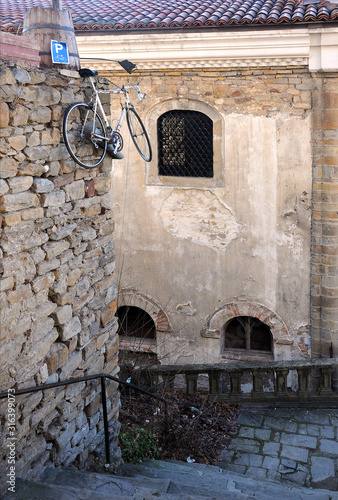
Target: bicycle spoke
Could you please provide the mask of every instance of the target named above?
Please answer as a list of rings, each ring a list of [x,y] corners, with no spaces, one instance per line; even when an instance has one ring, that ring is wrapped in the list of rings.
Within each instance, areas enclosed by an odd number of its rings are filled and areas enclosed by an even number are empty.
[[[65,143],[68,150],[73,159],[81,166],[87,168],[95,168],[101,164],[105,156],[107,144],[104,140],[105,136],[105,129],[100,116],[93,111],[86,103],[76,103],[67,110],[65,117],[63,130]]]
[[[127,120],[128,126],[131,136],[136,148],[141,156],[148,162],[151,161],[152,154],[150,142],[145,128],[142,121],[137,113],[134,108],[127,108]]]

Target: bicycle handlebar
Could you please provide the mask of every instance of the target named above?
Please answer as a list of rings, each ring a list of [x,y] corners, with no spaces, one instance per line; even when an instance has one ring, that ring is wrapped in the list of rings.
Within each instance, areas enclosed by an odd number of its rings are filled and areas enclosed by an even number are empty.
[[[128,93],[128,89],[133,88],[135,88],[136,91],[139,99],[141,102],[146,96],[146,94],[141,92],[139,86],[134,84],[134,85],[123,86],[113,90],[108,91],[106,92],[115,93]]]

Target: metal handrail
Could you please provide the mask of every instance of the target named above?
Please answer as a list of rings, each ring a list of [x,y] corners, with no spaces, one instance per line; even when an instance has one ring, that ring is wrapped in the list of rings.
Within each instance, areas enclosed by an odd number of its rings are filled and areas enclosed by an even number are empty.
[[[106,374],[98,374],[90,375],[76,378],[72,378],[62,381],[30,387],[17,390],[11,393],[14,396],[32,393],[64,386],[91,380],[100,379],[101,383],[102,405],[104,426],[106,463],[111,464],[110,455],[110,448],[108,424],[107,399],[106,392],[106,379],[108,379],[147,395],[164,403],[165,409],[165,423],[166,429],[168,424],[168,408],[167,410],[168,401],[165,399],[135,385],[131,383],[123,381],[116,377]],[[4,399],[8,397],[8,392],[0,392],[0,399]]]

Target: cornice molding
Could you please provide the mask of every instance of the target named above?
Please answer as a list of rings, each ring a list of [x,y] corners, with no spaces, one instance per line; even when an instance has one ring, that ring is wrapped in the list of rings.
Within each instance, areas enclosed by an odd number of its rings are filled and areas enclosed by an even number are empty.
[[[106,71],[117,71],[121,68],[110,59],[118,60],[129,59],[137,64],[140,70],[172,70],[201,68],[205,70],[212,69],[263,67],[309,66],[309,70],[320,71],[338,71],[338,58],[334,56],[338,50],[338,28],[321,28],[313,29],[303,28],[301,29],[279,29],[266,31],[252,30],[226,32],[222,31],[204,32],[157,33],[113,34],[77,35],[77,42],[82,65],[89,65],[94,69]]]

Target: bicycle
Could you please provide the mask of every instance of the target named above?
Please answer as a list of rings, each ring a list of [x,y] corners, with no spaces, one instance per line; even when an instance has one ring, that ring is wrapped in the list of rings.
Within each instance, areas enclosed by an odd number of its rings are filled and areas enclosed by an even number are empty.
[[[85,168],[97,168],[103,161],[107,152],[114,158],[119,159],[123,158],[121,151],[123,147],[123,139],[120,131],[125,115],[127,119],[128,128],[133,142],[138,152],[145,161],[150,162],[152,157],[152,153],[150,141],[144,125],[129,97],[128,89],[135,89],[140,101],[144,99],[146,94],[142,93],[138,85],[123,86],[110,90],[99,90],[95,84],[95,77],[99,72],[88,69],[80,69],[79,73],[82,78],[88,78],[93,92],[89,102],[76,102],[69,107],[65,114],[63,124],[63,136],[67,150],[76,163]],[[103,108],[99,95],[104,93],[115,94],[120,93],[125,95],[125,103],[121,104],[122,110],[121,115],[114,129],[111,126]]]

